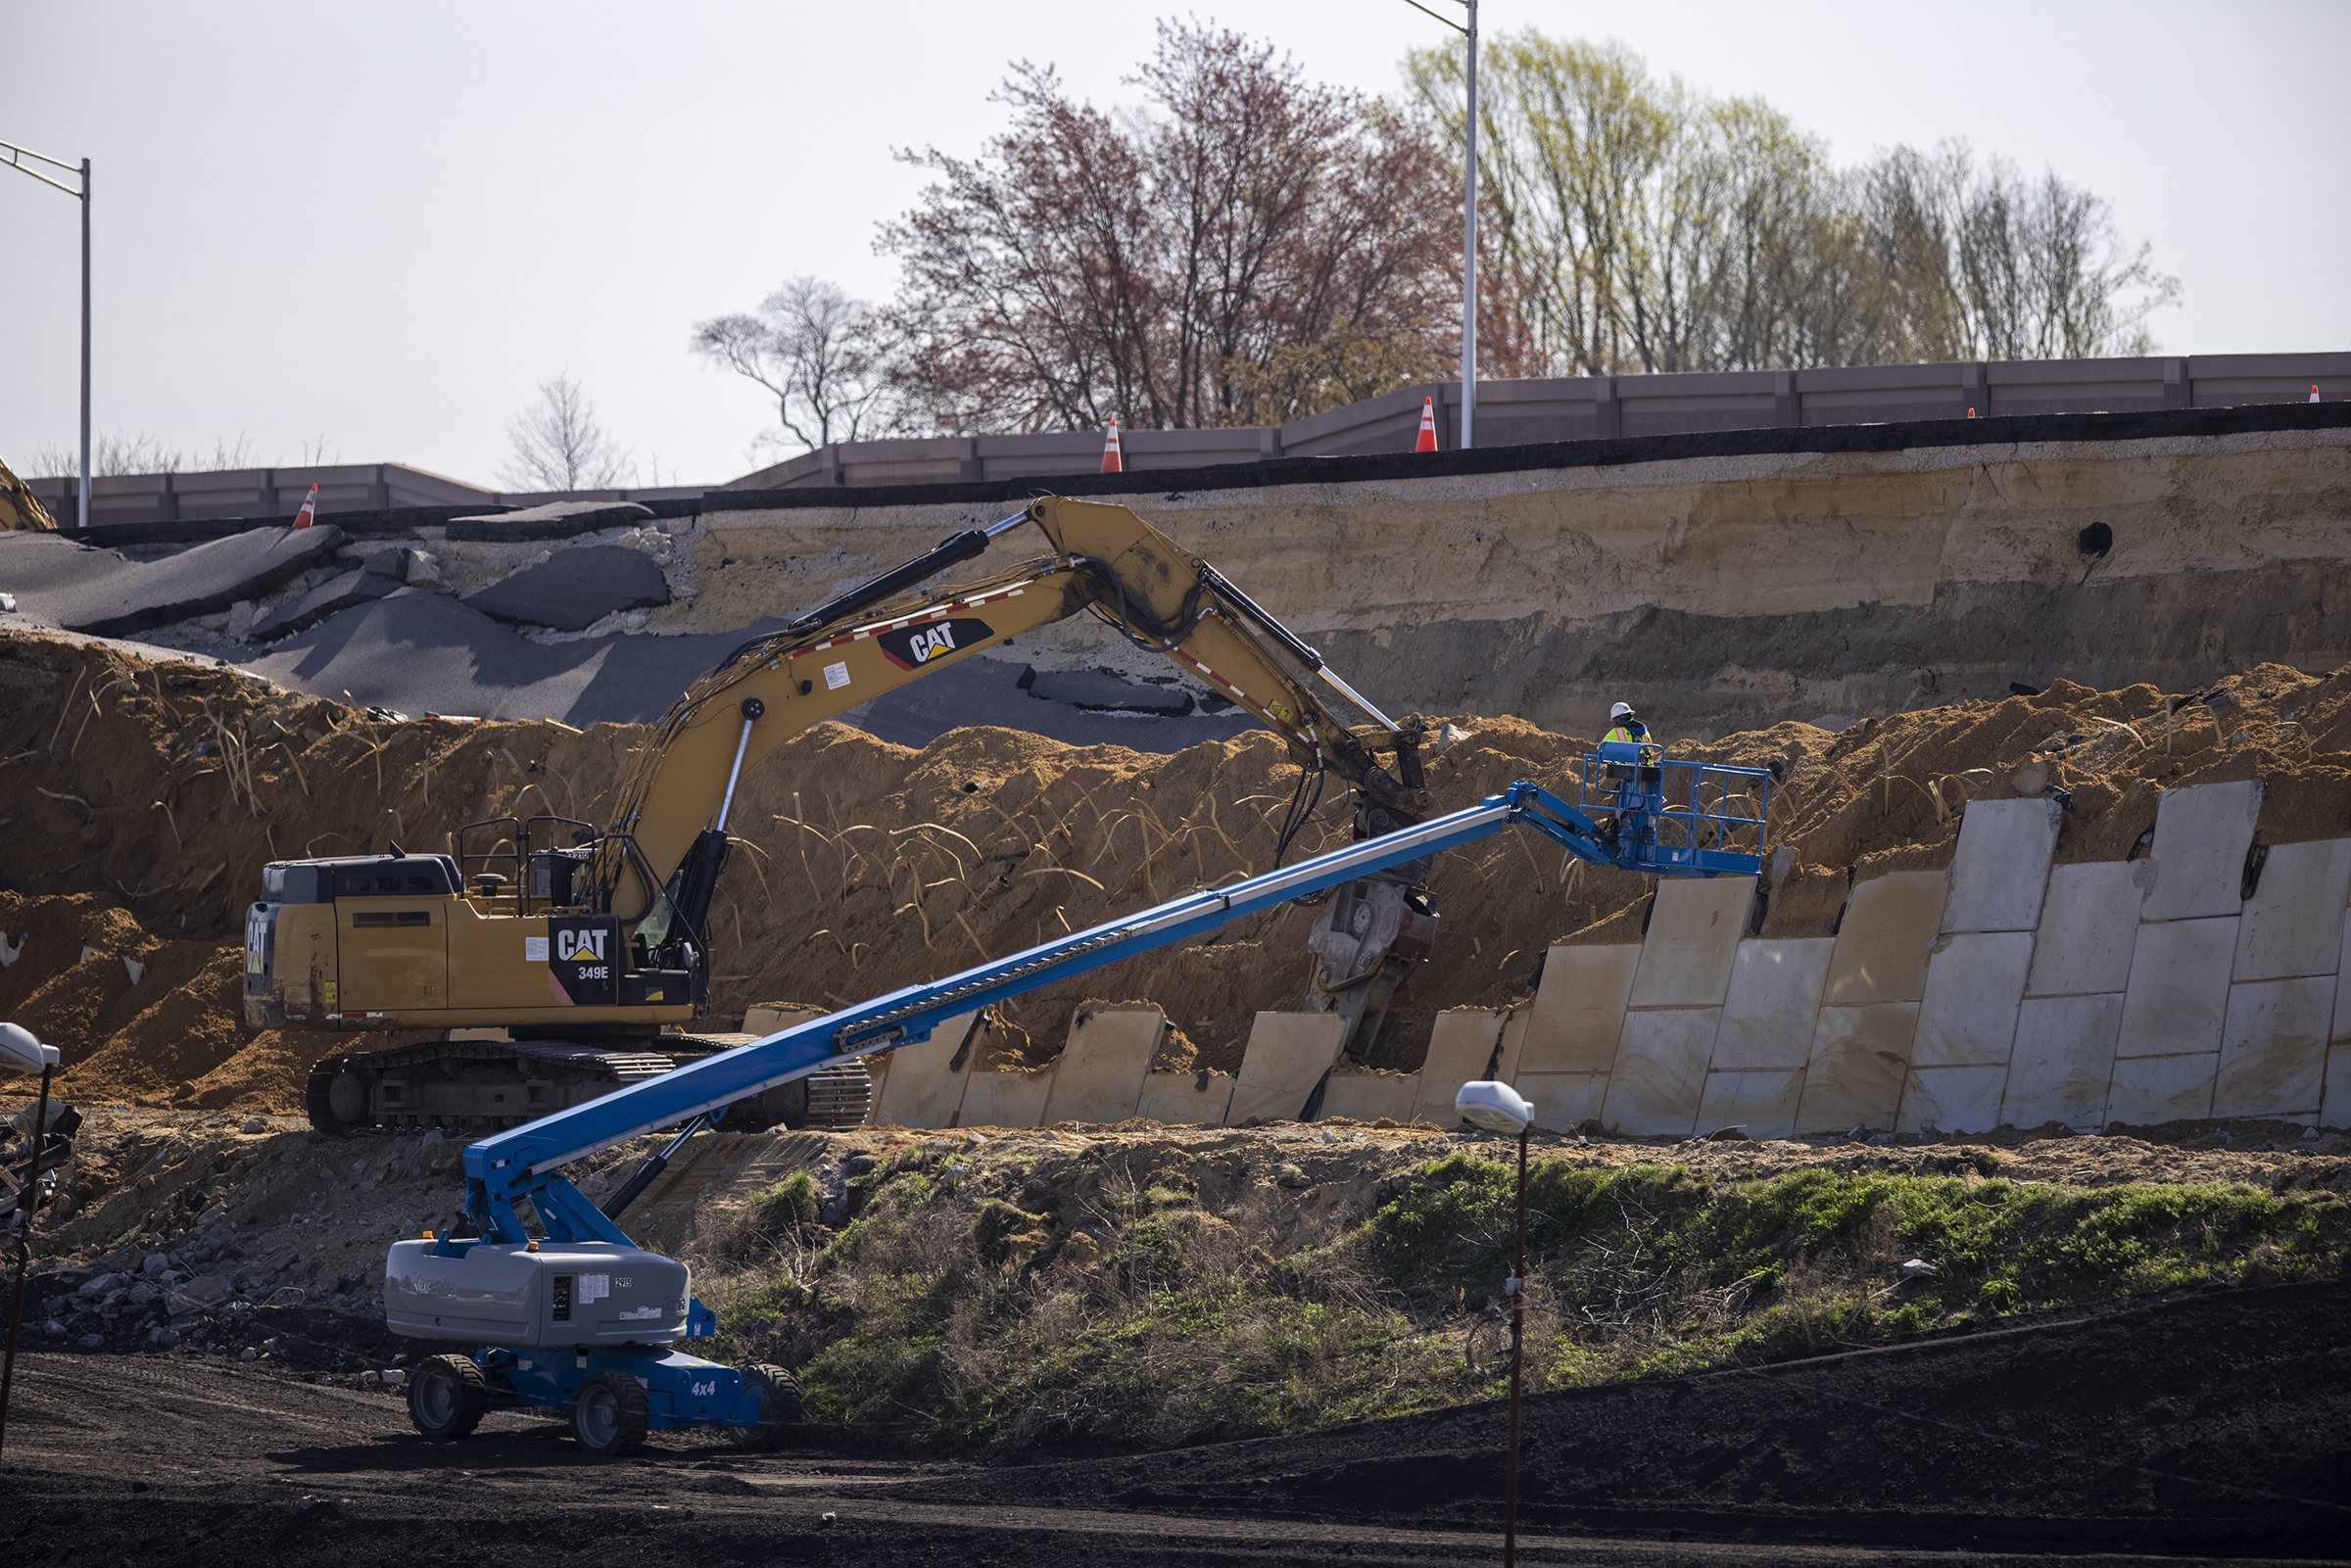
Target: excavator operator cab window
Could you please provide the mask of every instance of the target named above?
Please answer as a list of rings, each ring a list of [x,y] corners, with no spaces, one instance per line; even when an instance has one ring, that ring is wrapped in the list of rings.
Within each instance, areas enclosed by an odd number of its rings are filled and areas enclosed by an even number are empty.
[[[448,868],[439,860],[415,859],[339,869],[335,879],[335,892],[337,897],[408,897],[454,893],[455,889]]]

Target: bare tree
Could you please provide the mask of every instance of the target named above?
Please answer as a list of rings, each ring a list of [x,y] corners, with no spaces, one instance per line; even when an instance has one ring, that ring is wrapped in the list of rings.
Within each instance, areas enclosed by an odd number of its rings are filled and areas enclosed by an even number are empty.
[[[500,476],[502,483],[518,491],[569,491],[612,488],[624,481],[628,455],[596,421],[593,405],[581,386],[564,371],[539,384],[539,402],[517,413],[508,428],[510,455]]]
[[[994,99],[1011,109],[1012,124],[970,160],[934,149],[901,157],[941,176],[917,207],[884,228],[881,247],[903,260],[904,283],[888,313],[904,349],[896,374],[911,406],[936,428],[1071,428],[1120,417],[1134,428],[1197,427],[1227,422],[1272,379],[1282,401],[1332,381],[1310,367],[1275,368],[1280,350],[1320,343],[1344,325],[1360,339],[1435,337],[1458,262],[1457,190],[1424,121],[1306,81],[1293,62],[1239,34],[1195,24],[1161,23],[1153,56],[1130,80],[1147,94],[1144,108],[1118,115],[1070,99],[1052,69],[1018,64]],[[1420,360],[1414,350],[1356,358],[1358,365]]]
[[[871,308],[831,283],[805,274],[790,280],[764,300],[756,311],[712,317],[695,325],[693,346],[696,353],[757,383],[774,399],[782,434],[764,440],[808,449],[875,434],[890,425],[882,325]]]

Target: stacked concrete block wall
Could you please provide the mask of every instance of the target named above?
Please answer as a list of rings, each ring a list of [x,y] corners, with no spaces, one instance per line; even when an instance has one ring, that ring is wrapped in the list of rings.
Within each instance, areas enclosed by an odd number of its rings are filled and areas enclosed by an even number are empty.
[[[1552,949],[1521,1048],[1504,1073],[1535,1104],[1540,1126],[1685,1136],[1737,1125],[1752,1136],[1871,1129],[1972,1131],[2060,1123],[2082,1129],[2193,1118],[2256,1117],[2336,1125],[2351,1121],[2351,1006],[2338,979],[2351,956],[2351,838],[2255,848],[2262,785],[2249,781],[2172,790],[2161,798],[2150,851],[2131,862],[2052,866],[2062,809],[2041,797],[1971,803],[1947,870],[1895,872],[1855,885],[1831,938],[1723,936],[1753,888],[1746,879],[1662,884],[1640,945]]]
[[[1322,1116],[1450,1124],[1460,1084],[1488,1075],[1515,1084],[1546,1130],[1684,1136],[1736,1126],[1755,1138],[1870,1129],[1966,1131],[2250,1117],[2338,1126],[2351,1123],[2351,998],[2339,979],[2351,957],[2351,838],[2256,847],[2262,785],[2249,781],[2175,789],[2160,797],[2150,850],[2130,862],[2053,865],[2062,808],[2040,797],[1969,803],[1948,869],[1896,871],[1855,884],[1831,937],[1750,935],[1757,909],[1755,878],[1663,880],[1638,944],[1553,946],[1530,1006],[1439,1014],[1419,1072],[1370,1072],[1338,1060],[1342,1022],[1328,1014],[1259,1013],[1237,1075],[1149,1069],[1167,1025],[1155,1010],[1106,1010],[1080,1018],[1055,1066],[1018,1073],[958,1070],[968,1020],[899,1053],[877,1094],[877,1120],[911,1126],[1030,1125],[1146,1117],[1175,1124],[1234,1125],[1299,1117],[1319,1081]]]

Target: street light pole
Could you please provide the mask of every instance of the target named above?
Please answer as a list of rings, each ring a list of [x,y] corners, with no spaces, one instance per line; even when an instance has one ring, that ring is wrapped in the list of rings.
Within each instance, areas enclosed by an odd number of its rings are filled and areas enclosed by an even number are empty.
[[[79,413],[80,468],[77,490],[77,531],[89,528],[91,473],[91,380],[92,347],[91,240],[91,161],[86,157],[80,161],[81,270],[80,402]]]
[[[1466,179],[1464,209],[1464,252],[1463,318],[1463,387],[1460,445],[1464,451],[1472,448],[1477,357],[1476,286],[1477,243],[1476,214],[1478,170],[1477,150],[1478,109],[1477,80],[1477,0],[1463,0],[1466,10]]]
[[[1477,362],[1476,287],[1477,117],[1477,0],[1453,0],[1466,11],[1466,25],[1429,9],[1417,0],[1405,2],[1464,35],[1466,42],[1465,193],[1463,217],[1464,259],[1463,287],[1461,449],[1472,447]]]
[[[89,527],[89,499],[91,477],[91,236],[90,204],[91,161],[84,157],[77,166],[0,141],[0,153],[5,153],[10,166],[77,199],[81,208],[81,270],[80,459],[77,495],[77,529]],[[78,176],[78,189],[23,163],[27,158]]]

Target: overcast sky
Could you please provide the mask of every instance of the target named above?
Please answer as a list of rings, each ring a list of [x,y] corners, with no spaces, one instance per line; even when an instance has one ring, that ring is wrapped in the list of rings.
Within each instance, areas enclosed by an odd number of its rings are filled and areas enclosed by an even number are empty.
[[[542,379],[568,368],[652,480],[717,483],[767,460],[750,450],[767,419],[760,393],[688,354],[693,320],[753,305],[787,275],[813,271],[874,299],[891,291],[893,264],[873,253],[874,226],[911,204],[924,182],[890,155],[911,144],[970,153],[1003,120],[986,97],[1012,58],[1056,62],[1077,93],[1107,104],[1135,99],[1122,79],[1151,46],[1150,11],[1120,4],[731,4],[311,3],[0,0],[0,139],[95,165],[96,417],[99,428],[151,434],[193,453],[242,434],[259,462],[292,462],[318,436],[335,461],[395,460],[495,486],[510,419]],[[1838,162],[1951,137],[2087,186],[2112,202],[2120,231],[2183,280],[2184,303],[2152,321],[2163,352],[2195,354],[2351,349],[2351,181],[2341,162],[2351,139],[2351,5],[2329,0],[2215,5],[1978,1],[1924,6],[1722,3],[1593,8],[1488,0],[1483,26],[1619,38],[1667,73],[1717,93],[1760,93],[1828,141]],[[67,197],[0,168],[0,454],[75,441],[78,214]],[[1198,12],[1276,41],[1316,78],[1390,93],[1403,50],[1446,33],[1399,0],[1259,0]]]

